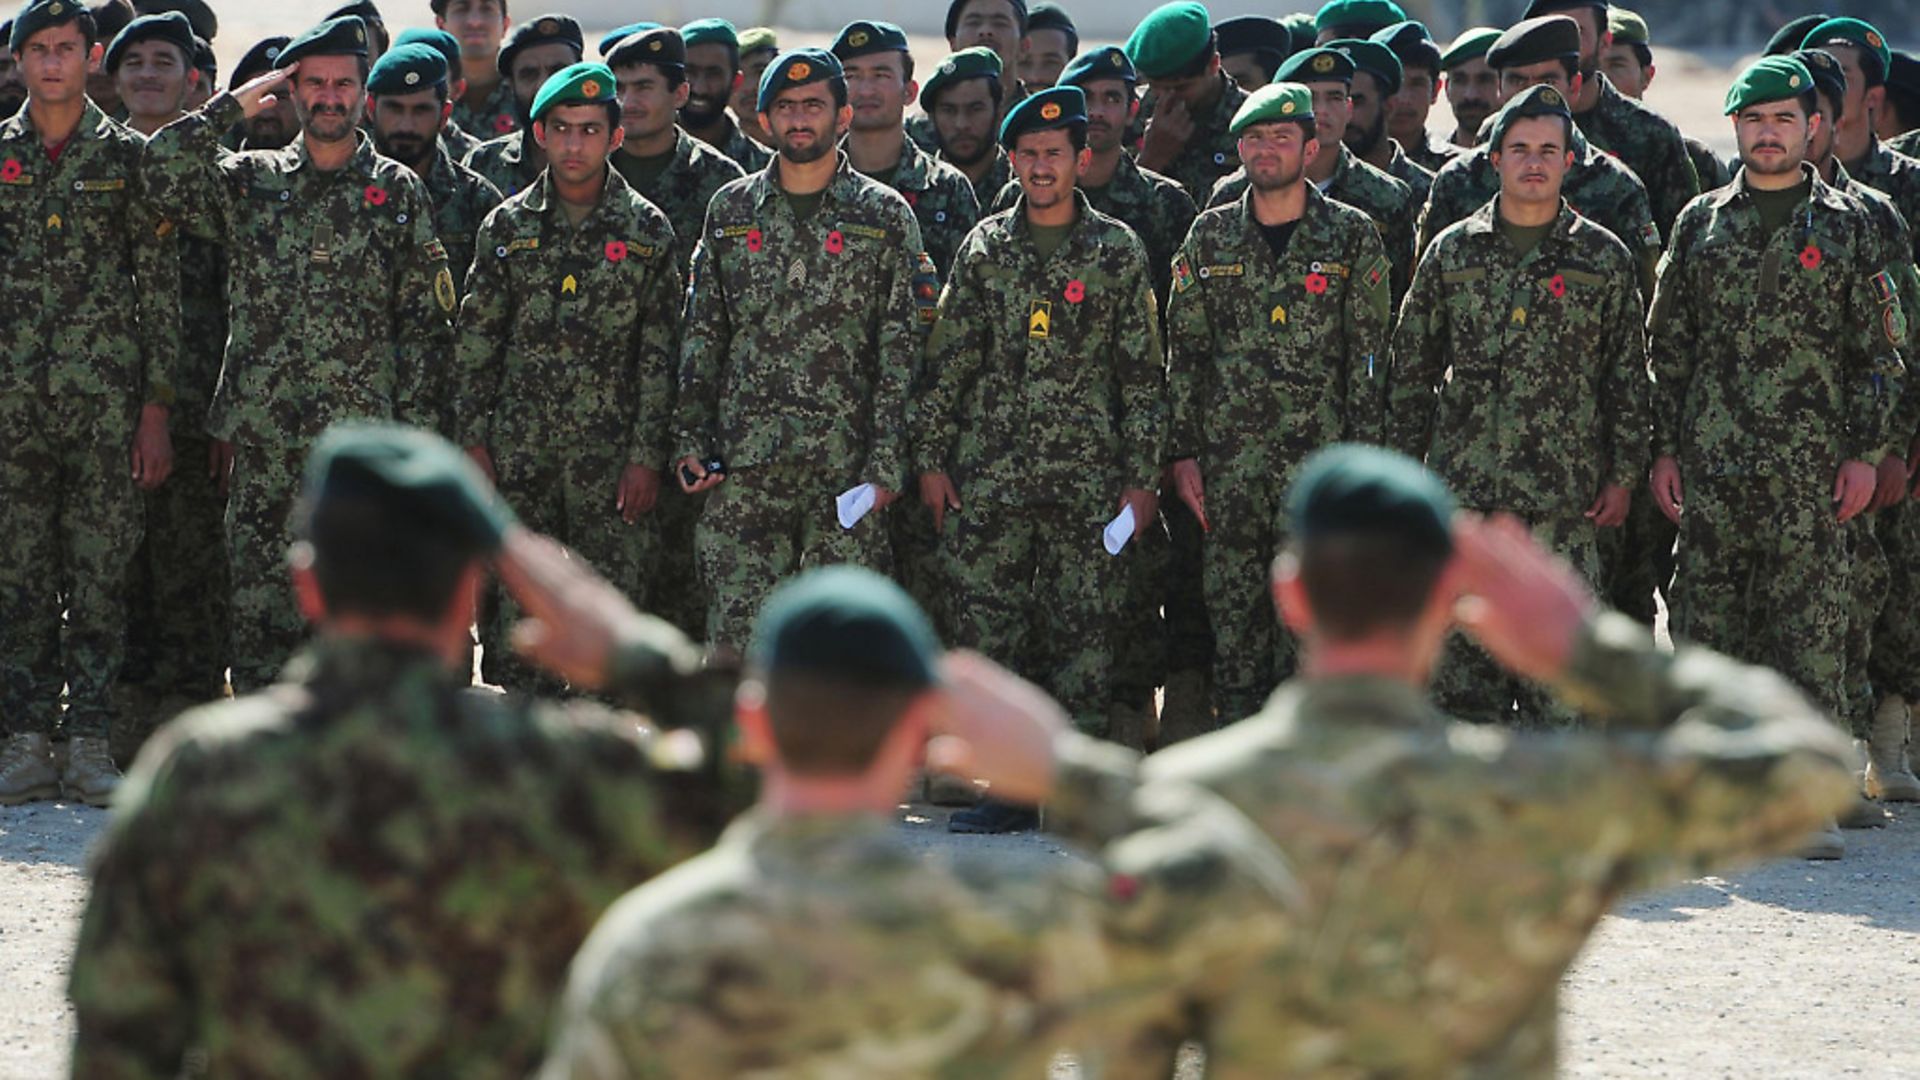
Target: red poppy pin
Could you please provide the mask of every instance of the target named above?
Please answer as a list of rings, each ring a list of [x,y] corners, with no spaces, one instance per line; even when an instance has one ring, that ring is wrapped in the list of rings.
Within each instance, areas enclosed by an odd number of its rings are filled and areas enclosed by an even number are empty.
[[[386,190],[370,184],[364,191],[364,198],[369,205],[376,207],[384,205],[388,198]]]
[[[19,160],[10,158],[0,165],[0,181],[11,182],[20,178],[23,172],[23,168]]]
[[[605,255],[608,261],[617,263],[625,259],[628,254],[628,246],[621,240],[611,240],[605,246]]]
[[[1304,280],[1304,286],[1309,293],[1316,296],[1324,294],[1328,287],[1328,280],[1321,272],[1308,273]]]
[[[1564,297],[1567,287],[1563,275],[1557,274],[1548,281],[1548,290],[1556,299]]]
[[[917,207],[919,200],[919,195],[915,192],[908,191],[902,193],[905,200],[910,207]]]
[[[747,247],[750,252],[757,253],[763,249],[764,238],[762,233],[758,228],[750,229],[745,236]]]
[[[827,253],[835,255],[842,253],[844,246],[844,236],[840,231],[835,230],[828,233],[825,242],[825,249]]]
[[[496,116],[493,124],[494,130],[500,134],[506,134],[515,130],[515,122],[511,116],[503,114]]]
[[[1816,270],[1821,264],[1823,257],[1822,253],[1818,247],[1809,242],[1799,255],[1799,262],[1806,270]]]
[[[1063,291],[1063,295],[1067,302],[1074,304],[1079,304],[1085,299],[1086,289],[1084,283],[1078,279],[1073,279],[1068,282]]]

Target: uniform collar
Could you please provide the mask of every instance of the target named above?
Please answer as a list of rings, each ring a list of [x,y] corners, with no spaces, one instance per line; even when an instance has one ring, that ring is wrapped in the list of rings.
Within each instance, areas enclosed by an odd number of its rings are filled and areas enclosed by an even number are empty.
[[[377,155],[371,139],[364,130],[356,129],[354,135],[356,142],[355,151],[341,171],[370,177],[374,174]],[[304,134],[298,134],[288,145],[279,152],[291,172],[305,171],[312,161]]]
[[[779,157],[777,153],[762,170],[755,174],[750,182],[750,194],[755,206],[763,206],[775,197],[784,195],[784,190],[779,183],[778,174]],[[849,159],[845,152],[836,149],[837,163],[834,176],[824,190],[827,196],[833,201],[846,202],[855,183],[853,170]]]
[[[902,191],[924,192],[931,187],[935,161],[910,138],[902,134],[903,150],[890,186]]]
[[[583,229],[610,213],[612,204],[621,200],[630,187],[610,161],[606,168],[601,192],[589,214],[582,220],[579,228]],[[523,206],[531,212],[544,215],[551,209],[557,209],[561,202],[555,189],[550,165],[542,171],[536,183],[528,188],[523,198]]]
[[[1311,180],[1303,180],[1307,202],[1301,216],[1295,223],[1297,231],[1303,231],[1316,224],[1325,217],[1327,204],[1331,201]],[[1252,204],[1254,190],[1250,180],[1237,201],[1244,228],[1248,237],[1258,237],[1262,227],[1254,215]]]
[[[357,696],[364,691],[386,697],[406,683],[422,683],[453,688],[457,677],[442,658],[425,648],[371,637],[322,634],[295,656],[284,670],[282,682],[302,684],[331,696]]]
[[[1322,678],[1300,678],[1282,685],[1271,697],[1262,715],[1293,716],[1302,727],[1348,730],[1358,725],[1413,731],[1437,731],[1443,729],[1447,721],[1422,692],[1400,680],[1370,675],[1348,675]]]
[[[1828,209],[1839,210],[1848,210],[1847,198],[1833,187],[1824,182],[1810,163],[1802,162],[1801,171],[1804,178],[1810,181],[1811,187],[1808,201]],[[1716,208],[1724,208],[1736,202],[1750,202],[1744,179],[1745,169],[1743,165],[1734,172],[1733,182],[1707,196],[1710,204]]]
[[[1073,194],[1077,209],[1076,217],[1067,236],[1068,245],[1082,233],[1085,225],[1094,211],[1085,193],[1076,187]],[[1026,237],[1031,235],[1031,226],[1024,212],[1026,197],[1023,190],[1015,201],[1009,225],[1010,232],[1014,235]]]
[[[1464,220],[1463,231],[1478,234],[1491,234],[1497,231],[1499,223],[1497,195]],[[1577,216],[1563,195],[1549,234],[1550,238],[1561,238],[1569,235]]]
[[[0,122],[0,141],[11,142],[28,142],[39,146],[42,140],[33,123],[27,106],[23,104],[14,115]],[[105,125],[115,123],[89,99],[85,103],[82,117],[69,140],[69,145],[78,140],[98,137]]]

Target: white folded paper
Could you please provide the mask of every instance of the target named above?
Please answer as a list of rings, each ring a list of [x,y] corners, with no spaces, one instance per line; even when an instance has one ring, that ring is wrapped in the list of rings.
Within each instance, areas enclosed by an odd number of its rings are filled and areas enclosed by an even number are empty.
[[[874,507],[876,500],[875,487],[870,483],[863,483],[839,495],[836,499],[836,505],[839,523],[844,530],[851,530]]]
[[[1105,528],[1103,535],[1105,548],[1110,555],[1117,556],[1133,536],[1136,528],[1135,516],[1131,505],[1127,505]]]

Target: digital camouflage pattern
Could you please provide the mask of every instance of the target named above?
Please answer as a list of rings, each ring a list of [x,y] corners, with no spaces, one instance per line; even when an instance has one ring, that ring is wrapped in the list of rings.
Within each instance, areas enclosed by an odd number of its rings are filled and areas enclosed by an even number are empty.
[[[722,154],[732,160],[746,173],[754,173],[767,167],[773,159],[774,151],[746,134],[732,115],[728,114],[725,118],[728,129],[727,136],[716,146]]]
[[[455,98],[448,125],[457,128],[481,142],[496,139],[519,130],[519,113],[510,82],[503,77],[478,107],[471,106],[463,99]]]
[[[463,129],[448,122],[443,128],[438,138],[439,148],[451,157],[456,164],[465,160],[467,156],[484,142]]]
[[[1655,223],[1663,235],[1670,235],[1679,210],[1703,191],[1681,133],[1676,126],[1640,102],[1621,94],[1602,73],[1595,73],[1600,88],[1596,106],[1584,113],[1575,113],[1575,121],[1587,141],[1631,170],[1646,189]]]
[[[942,279],[950,272],[960,245],[982,217],[982,208],[989,199],[976,197],[972,184],[959,169],[922,150],[911,139],[903,137],[901,160],[892,175],[871,177],[898,192],[914,212],[927,251]]]
[[[504,195],[509,197],[535,185],[544,169],[544,162],[536,145],[530,148],[531,133],[515,131],[484,142],[470,152],[461,164],[483,177]]]
[[[504,199],[500,190],[478,173],[460,164],[442,147],[436,151],[434,162],[423,181],[431,207],[434,230],[447,252],[447,261],[457,290],[464,296],[466,277],[474,261],[476,236],[484,220]]]
[[[994,203],[998,194],[1014,181],[1010,157],[1004,149],[996,146],[993,151],[993,163],[979,182],[972,185],[979,207],[985,208]],[[936,156],[939,161],[949,164],[942,150]]]
[[[1415,220],[1430,194],[1435,172],[1413,161],[1397,142],[1389,140],[1393,151],[1388,167],[1384,170],[1389,175],[1407,185],[1411,192],[1413,209],[1410,220]]]
[[[1360,159],[1343,145],[1335,171],[1320,191],[1328,198],[1363,212],[1374,222],[1393,268],[1390,278],[1392,302],[1396,307],[1410,285],[1415,263],[1415,226],[1422,204],[1414,200],[1411,187]],[[1244,167],[1215,185],[1208,208],[1226,206],[1240,199],[1249,187]]]
[[[1895,152],[1913,158],[1920,159],[1920,129],[1916,129],[1895,137],[1884,144]]]
[[[1110,182],[1095,189],[1082,184],[1079,189],[1094,210],[1123,222],[1135,234],[1145,250],[1160,308],[1164,312],[1171,287],[1172,261],[1198,213],[1193,199],[1180,184],[1165,176],[1139,166],[1133,159],[1122,153]],[[1001,190],[990,211],[995,214],[1013,207],[1021,194],[1017,183],[1011,183]]]
[[[1211,1074],[1225,1077],[1395,1075],[1552,1075],[1557,1047],[1557,985],[1600,919],[1621,896],[1737,862],[1787,852],[1855,795],[1845,741],[1804,697],[1776,675],[1691,647],[1668,653],[1633,621],[1607,613],[1585,633],[1557,690],[1572,708],[1604,717],[1612,734],[1543,735],[1449,723],[1405,683],[1364,676],[1290,682],[1256,718],[1146,758],[1138,776],[1147,785],[1195,785],[1220,795],[1254,821],[1287,856],[1306,893],[1304,948],[1271,950],[1212,1014],[1136,1033],[1129,1056],[1169,1063],[1183,1038],[1202,1038]],[[1049,827],[1070,838],[1106,837],[1124,829],[1114,790],[1125,778],[1076,765],[1064,771],[1050,806]]]
[[[526,1076],[539,1062],[568,961],[598,917],[624,890],[704,848],[729,810],[696,741],[659,736],[635,716],[580,704],[558,706],[468,689],[437,656],[360,639],[328,638],[311,647],[270,692],[192,711],[154,737],[116,798],[115,812],[99,847],[69,987],[77,1018],[73,1068],[77,1076],[271,1075],[289,1077],[359,1075]],[[664,653],[630,658],[648,682],[621,686],[664,703],[677,701]],[[717,722],[718,699],[687,716],[663,704],[665,718]],[[697,651],[678,641],[679,670],[697,665]]]
[[[1431,173],[1436,174],[1454,159],[1465,153],[1466,149],[1445,141],[1435,139],[1430,132],[1422,131],[1421,144],[1402,147],[1403,152],[1417,165]]]
[[[1861,160],[1845,165],[1847,172],[1858,183],[1886,195],[1909,226],[1920,219],[1920,160],[1895,151],[1876,138],[1869,150]],[[1920,248],[1911,253],[1912,259],[1920,259]],[[1920,237],[1909,237],[1920,244]]]
[[[1204,543],[1204,589],[1215,638],[1215,708],[1224,721],[1251,715],[1292,666],[1293,642],[1275,625],[1268,588],[1269,565],[1286,537],[1284,496],[1300,463],[1322,446],[1339,441],[1377,441],[1385,407],[1391,266],[1374,223],[1362,212],[1328,198],[1307,184],[1307,208],[1278,262],[1252,216],[1251,197],[1201,213],[1175,261],[1168,317],[1171,460],[1197,458],[1203,476],[1210,529]]]
[[[0,701],[0,723],[8,734],[50,732],[61,719],[62,684],[67,688],[66,730],[78,736],[106,736],[113,709],[112,692],[124,659],[125,571],[142,533],[140,496],[129,474],[128,456],[141,404],[173,405],[180,344],[175,226],[138,198],[137,175],[142,139],[90,104],[56,162],[49,161],[26,107],[0,122],[0,248],[16,268],[0,281],[0,320],[10,329],[0,352],[0,503]]]
[[[1124,571],[1101,545],[1101,529],[1117,513],[1123,489],[1156,489],[1165,437],[1165,372],[1156,301],[1141,243],[1124,224],[1092,209],[1086,195],[1076,192],[1077,218],[1058,250],[1043,258],[1031,241],[1024,199],[976,228],[959,253],[926,348],[923,382],[908,419],[917,471],[947,473],[960,494],[961,510],[952,511],[942,540],[950,633],[956,641],[1026,674],[1051,692],[1089,730],[1104,729],[1111,644]]]
[[[1212,110],[1204,116],[1193,116],[1194,131],[1179,156],[1164,169],[1157,171],[1181,184],[1197,204],[1207,197],[1219,180],[1241,168],[1237,139],[1230,131],[1231,121],[1248,96],[1226,73],[1219,73],[1220,96]],[[1156,98],[1150,90],[1143,98],[1136,123],[1138,130],[1129,133],[1136,141],[1153,114]]]
[[[1727,163],[1704,143],[1689,136],[1683,136],[1687,151],[1699,181],[1702,192],[1709,192],[1723,186],[1731,180],[1731,174]]]

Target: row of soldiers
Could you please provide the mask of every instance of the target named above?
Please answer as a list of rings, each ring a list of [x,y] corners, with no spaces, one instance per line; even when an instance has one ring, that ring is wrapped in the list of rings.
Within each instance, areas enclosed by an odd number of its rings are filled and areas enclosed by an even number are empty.
[[[397,416],[444,432],[469,450],[525,514],[694,635],[735,648],[772,584],[806,563],[849,560],[893,569],[951,637],[1013,664],[1060,696],[1086,730],[1145,742],[1155,687],[1167,686],[1162,742],[1250,714],[1293,665],[1292,640],[1266,617],[1265,567],[1288,530],[1278,496],[1308,451],[1340,438],[1386,440],[1428,460],[1478,509],[1516,511],[1648,622],[1683,519],[1675,629],[1785,669],[1873,745],[1872,790],[1920,796],[1906,764],[1908,576],[1894,558],[1912,424],[1896,411],[1912,253],[1903,230],[1916,165],[1878,142],[1894,55],[1868,23],[1823,19],[1782,34],[1804,88],[1805,143],[1743,176],[1821,174],[1774,226],[1791,252],[1727,251],[1723,222],[1700,227],[1701,269],[1675,245],[1707,155],[1598,71],[1622,43],[1648,79],[1645,25],[1588,0],[1537,0],[1512,29],[1465,33],[1445,53],[1390,0],[1333,0],[1308,41],[1272,20],[1213,20],[1200,3],[1166,4],[1121,47],[1080,50],[1070,19],[1011,0],[960,0],[948,8],[949,55],[918,85],[904,33],[886,22],[850,23],[827,50],[787,51],[721,21],[621,27],[587,64],[579,24],[558,14],[512,26],[497,4],[444,5],[437,30],[388,35],[372,6],[359,3],[297,39],[257,45],[228,93],[185,113],[200,38],[190,11],[141,15],[105,44],[132,129],[109,120],[84,94],[98,27],[69,0],[35,0],[10,27],[29,97],[10,123],[9,227],[38,264],[74,274],[20,282],[19,312],[48,330],[16,359],[20,528],[11,549],[2,799],[110,793],[115,682],[186,700],[218,695],[223,651],[237,691],[266,686],[302,632],[282,565],[296,468],[313,436],[339,416]],[[1482,719],[1563,726],[1573,719],[1459,647],[1441,674],[1448,705]],[[148,506],[133,640],[168,638],[119,680],[126,616],[117,587],[143,516],[115,471],[129,443]],[[1853,293],[1778,304],[1790,267],[1849,281],[1869,265]],[[527,685],[500,639],[513,603],[482,620],[488,681]],[[1829,455],[1838,512],[1785,477]],[[1462,128],[1442,144],[1423,129],[1444,82]],[[1040,55],[1072,54],[1052,91],[1024,85],[1038,41]],[[80,131],[113,143],[111,164],[68,159],[65,143]],[[962,824],[1016,828],[1030,812],[989,805]],[[1566,129],[1507,158],[1491,135]],[[1862,227],[1811,209],[1852,199],[1877,219]],[[749,107],[736,100],[755,53],[767,59]],[[1726,476],[1773,486],[1714,502]],[[46,736],[62,721],[70,737],[62,768]],[[1652,303],[1654,394],[1640,312]],[[140,311],[102,305],[136,284]],[[1761,377],[1754,356],[1797,358]]]

